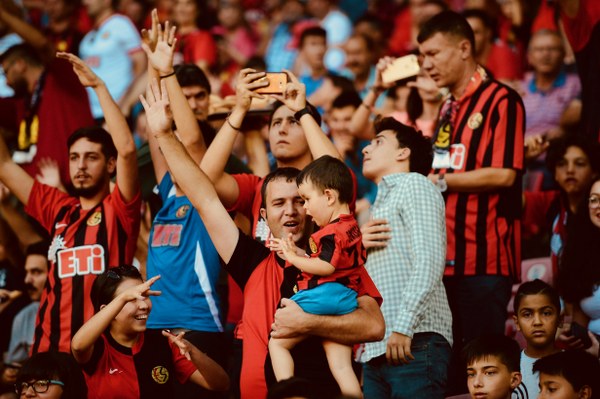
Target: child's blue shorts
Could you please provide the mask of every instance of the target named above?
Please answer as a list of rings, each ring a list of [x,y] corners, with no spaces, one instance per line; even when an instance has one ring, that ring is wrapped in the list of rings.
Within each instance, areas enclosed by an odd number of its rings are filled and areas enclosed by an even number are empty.
[[[313,314],[324,315],[341,315],[353,312],[357,307],[357,292],[339,283],[333,282],[328,282],[313,288],[300,291],[291,297],[305,312]]]

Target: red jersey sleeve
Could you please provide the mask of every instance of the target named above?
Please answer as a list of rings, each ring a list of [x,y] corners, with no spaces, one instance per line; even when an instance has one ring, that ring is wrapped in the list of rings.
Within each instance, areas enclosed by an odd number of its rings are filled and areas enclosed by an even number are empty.
[[[241,213],[252,221],[254,219],[252,206],[256,195],[261,195],[257,191],[257,186],[262,179],[256,175],[248,174],[234,174],[233,176],[238,185],[239,191],[239,195],[237,200],[228,211],[236,211]]]
[[[137,231],[139,231],[139,225],[141,217],[141,192],[139,189],[134,197],[131,201],[127,202],[124,200],[118,186],[115,187],[110,196],[110,200],[120,221],[124,224],[125,228],[129,228],[128,233],[137,235]]]
[[[57,189],[35,181],[34,182],[28,201],[25,207],[25,212],[38,221],[48,232],[52,231],[53,224],[58,213],[61,208],[66,205],[74,205],[78,203],[77,199]]]
[[[490,127],[491,130],[486,153],[491,155],[491,160],[490,167],[522,170],[524,162],[524,142],[525,116],[523,104],[517,93],[510,90],[508,94],[499,101],[493,112],[498,113],[491,118]]]
[[[177,379],[179,383],[184,384],[197,369],[195,365],[183,355],[181,355],[179,348],[169,340],[169,344],[171,348],[173,357],[172,357]]]

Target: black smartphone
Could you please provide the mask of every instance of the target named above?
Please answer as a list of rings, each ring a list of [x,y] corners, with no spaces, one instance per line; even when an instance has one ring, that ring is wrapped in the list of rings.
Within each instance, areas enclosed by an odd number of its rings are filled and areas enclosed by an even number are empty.
[[[590,337],[589,337],[587,328],[586,328],[582,326],[576,322],[572,322],[571,324],[570,331],[570,335],[578,339],[580,339],[585,349],[589,348],[592,344]]]

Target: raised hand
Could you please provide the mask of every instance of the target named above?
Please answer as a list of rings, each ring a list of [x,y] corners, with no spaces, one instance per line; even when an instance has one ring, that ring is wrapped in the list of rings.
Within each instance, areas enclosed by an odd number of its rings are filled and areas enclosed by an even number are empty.
[[[264,99],[264,96],[254,91],[256,88],[265,87],[269,84],[267,80],[260,80],[265,76],[265,72],[257,72],[256,70],[249,68],[245,68],[240,71],[238,77],[236,87],[236,104],[235,106],[245,111],[249,109],[251,104],[252,98]]]
[[[151,23],[151,28],[149,31],[145,28],[141,30],[141,34],[142,42],[148,46],[151,51],[154,51],[156,44],[158,40],[158,28],[159,22],[158,13],[156,8],[154,8],[151,13],[152,22]]]
[[[382,72],[394,61],[393,57],[386,56],[378,60],[376,67],[376,76],[375,81],[373,85],[373,89],[377,91],[382,92],[385,90],[394,86],[394,82],[384,83],[382,77]]]
[[[157,296],[162,293],[159,291],[155,291],[150,289],[153,284],[160,278],[160,274],[142,283],[132,287],[126,290],[119,295],[126,302],[133,301],[138,299],[143,300],[150,296]]]
[[[170,108],[170,104],[165,82],[163,81],[160,82],[160,88],[157,80],[155,78],[147,87],[145,97],[140,94],[140,100],[145,111],[148,125],[153,134],[157,135],[161,133],[166,133],[171,131],[173,118],[172,112]]]
[[[4,184],[0,183],[0,203],[2,203],[6,201],[10,198],[11,193],[9,189]]]
[[[164,32],[161,25],[157,19],[155,27],[154,15],[153,17],[153,27],[150,34],[147,35],[150,37],[156,36],[156,40],[154,43],[153,39],[149,39],[147,44],[146,39],[142,43],[142,47],[145,52],[152,67],[158,71],[161,75],[170,74],[173,70],[173,62],[174,52],[177,41],[175,37],[176,28],[175,26],[171,27],[169,21],[165,22]]]
[[[289,109],[295,112],[298,112],[306,107],[306,88],[291,71],[287,70],[283,70],[288,76],[289,80],[284,91],[283,95],[278,95],[272,94],[271,96],[285,104]]]
[[[37,165],[40,172],[36,176],[36,180],[42,183],[52,187],[58,188],[62,186],[60,175],[60,170],[58,164],[54,159],[45,157],[46,158],[41,158]]]
[[[80,81],[82,85],[86,87],[90,87],[94,88],[105,83],[90,69],[90,68],[87,64],[78,57],[73,54],[64,52],[59,52],[55,55],[59,58],[64,59],[70,62],[73,66],[73,70],[76,74]]]
[[[191,345],[188,341],[184,339],[185,332],[180,332],[179,334],[175,335],[168,330],[162,330],[162,335],[166,337],[174,344],[179,348],[181,355],[185,356],[188,360],[192,361],[190,353],[191,349]]]

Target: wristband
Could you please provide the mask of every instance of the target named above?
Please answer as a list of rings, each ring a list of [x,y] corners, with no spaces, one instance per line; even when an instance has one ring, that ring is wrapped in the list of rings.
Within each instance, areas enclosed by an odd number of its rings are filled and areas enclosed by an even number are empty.
[[[175,75],[176,72],[174,71],[168,74],[163,76],[158,76],[162,79],[164,79],[172,76]]]
[[[235,127],[229,120],[229,118],[225,118],[227,119],[225,120],[230,127],[234,130],[239,131],[241,131],[241,126],[239,127]]]
[[[363,102],[361,102],[360,106],[364,106],[365,108],[369,110],[369,112],[373,112],[373,106],[371,106]]]
[[[311,114],[311,110],[306,106],[305,107],[294,114],[294,118],[299,122],[300,122],[301,117],[306,114]]]

